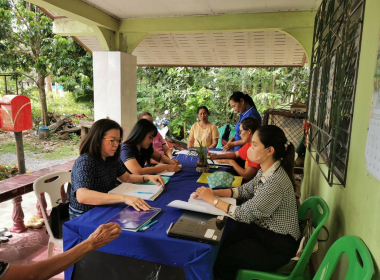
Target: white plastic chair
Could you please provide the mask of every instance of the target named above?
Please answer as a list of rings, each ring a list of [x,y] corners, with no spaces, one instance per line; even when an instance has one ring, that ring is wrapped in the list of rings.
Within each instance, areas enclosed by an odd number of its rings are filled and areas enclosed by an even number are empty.
[[[44,192],[48,194],[50,198],[51,206],[53,207],[59,204],[57,200],[61,198],[61,187],[67,183],[71,183],[71,172],[63,171],[58,171],[43,176],[36,180],[33,185],[34,192],[41,207],[41,211],[43,216],[44,222],[49,235],[48,250],[47,258],[52,257],[54,248],[56,246],[63,247],[63,240],[55,238],[49,225],[48,221],[48,217],[43,208],[42,205],[40,194]],[[54,181],[50,182],[45,181],[57,177]]]

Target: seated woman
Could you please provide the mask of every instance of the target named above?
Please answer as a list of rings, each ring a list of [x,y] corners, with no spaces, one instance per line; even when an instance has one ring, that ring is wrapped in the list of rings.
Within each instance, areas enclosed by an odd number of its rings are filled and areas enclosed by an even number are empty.
[[[234,189],[214,190],[202,186],[197,189],[195,197],[200,197],[205,201],[224,211],[236,219],[238,223],[235,231],[228,235],[222,244],[214,268],[215,279],[234,279],[237,270],[242,269],[265,271],[273,271],[286,264],[296,254],[301,235],[298,223],[297,209],[294,191],[294,178],[293,174],[294,160],[294,146],[287,140],[283,131],[278,126],[268,125],[260,128],[254,133],[248,153],[249,159],[260,164],[261,169],[253,180]],[[241,205],[236,206],[220,200],[215,196],[239,198],[244,201]]]
[[[205,147],[210,148],[214,148],[218,145],[219,133],[216,125],[208,121],[209,111],[206,106],[200,106],[197,111],[197,116],[199,120],[191,127],[190,134],[187,147],[199,147],[199,141]]]
[[[248,117],[241,122],[240,127],[240,136],[242,141],[246,144],[241,147],[238,151],[222,154],[215,154],[209,153],[209,157],[214,160],[217,159],[222,159],[215,162],[217,162],[230,164],[239,175],[243,177],[245,182],[246,182],[254,178],[257,173],[260,167],[257,163],[250,161],[247,156],[247,152],[251,145],[252,136],[256,130],[260,127],[260,123],[256,118],[252,117]],[[240,167],[240,165],[234,160],[240,158],[245,161],[245,168]]]
[[[159,185],[164,185],[164,181],[161,176],[143,175],[130,175],[124,165],[120,163],[119,159],[120,153],[120,143],[123,136],[123,131],[119,124],[112,120],[106,119],[100,119],[93,124],[89,132],[80,145],[80,155],[74,164],[71,175],[72,185],[70,196],[70,204],[69,208],[70,220],[88,211],[97,205],[123,203],[132,206],[137,210],[149,210],[150,206],[141,198],[131,196],[116,194],[108,194],[109,191],[117,186],[117,181],[134,183],[151,181]]]
[[[145,174],[156,174],[165,171],[176,172],[180,171],[180,167],[178,165],[178,160],[172,160],[153,149],[152,145],[154,137],[159,133],[153,123],[145,119],[141,119],[133,127],[126,141],[122,144],[120,160],[126,167],[130,173],[142,175]],[[151,167],[145,167],[145,163],[150,163],[151,158],[158,162],[164,164]]]

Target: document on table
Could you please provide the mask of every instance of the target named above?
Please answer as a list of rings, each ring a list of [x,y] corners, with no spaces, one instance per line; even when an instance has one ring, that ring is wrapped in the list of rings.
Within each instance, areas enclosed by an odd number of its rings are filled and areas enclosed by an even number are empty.
[[[210,150],[212,151],[208,151],[208,153],[213,154],[217,154],[217,155],[221,154],[225,154],[227,152],[225,151],[216,151]]]
[[[182,155],[186,155],[190,152],[187,150],[182,150],[178,152],[176,152],[177,155],[184,154]]]
[[[210,214],[217,215],[227,216],[233,219],[235,219],[223,211],[208,203],[204,201],[200,198],[194,199],[190,197],[188,202],[183,201],[179,200],[175,200],[169,203],[167,206],[178,208],[186,210],[198,212]],[[232,198],[224,197],[217,197],[220,199],[229,203],[233,205],[236,205],[236,199]]]
[[[158,175],[165,176],[169,176],[169,177],[174,175],[175,173],[176,172],[166,171],[162,171],[162,172],[155,174]],[[157,167],[159,165],[165,165],[161,163],[160,163],[158,165],[157,163]],[[182,165],[180,164],[177,166],[182,167]]]
[[[227,163],[218,163],[218,159],[215,159],[213,160],[215,165],[216,165],[231,166],[231,164]],[[209,165],[213,165],[213,162],[209,159],[208,158],[208,163]]]
[[[139,197],[145,200],[148,200],[153,201],[161,194],[164,189],[162,186],[152,185],[135,184],[127,183],[122,183],[122,184],[115,188],[109,191],[108,193],[113,194],[119,194],[128,195],[130,196]]]

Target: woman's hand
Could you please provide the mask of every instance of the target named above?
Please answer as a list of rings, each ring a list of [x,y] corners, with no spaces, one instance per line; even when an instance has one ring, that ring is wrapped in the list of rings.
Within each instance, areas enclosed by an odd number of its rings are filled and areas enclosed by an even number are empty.
[[[174,172],[179,172],[181,169],[181,167],[176,164],[177,165],[168,165],[167,167],[167,171]]]
[[[121,228],[119,224],[115,223],[107,223],[109,224],[104,224],[99,226],[87,239],[86,242],[88,242],[93,249],[94,250],[95,250],[107,244],[112,241],[116,238],[121,234]]]
[[[225,152],[234,148],[235,146],[234,142],[230,141],[232,142],[229,141],[223,148],[223,152]]]
[[[195,195],[192,197],[195,198],[200,197],[206,202],[210,204],[214,204],[213,203],[216,198],[215,198],[213,190],[209,188],[202,186],[196,190]]]
[[[159,175],[146,175],[145,178],[154,183],[158,186],[166,187],[165,186],[165,182],[161,176]]]
[[[179,164],[179,160],[177,159],[171,159],[169,164],[172,165],[178,165]]]
[[[145,202],[142,198],[131,196],[124,195],[124,203],[131,206],[136,210],[138,211],[142,210],[146,211],[150,209],[151,207],[150,205]]]
[[[214,160],[214,159],[218,158],[217,155],[217,154],[212,153],[208,153],[207,156],[209,158]]]

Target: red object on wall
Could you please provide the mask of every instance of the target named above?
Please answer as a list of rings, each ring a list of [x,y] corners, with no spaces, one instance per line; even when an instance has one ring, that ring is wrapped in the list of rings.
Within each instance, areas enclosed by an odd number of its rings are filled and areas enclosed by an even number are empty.
[[[29,98],[25,96],[21,95],[4,95],[0,100],[0,128],[6,131],[20,132],[26,130],[33,128],[32,116],[31,103]]]

